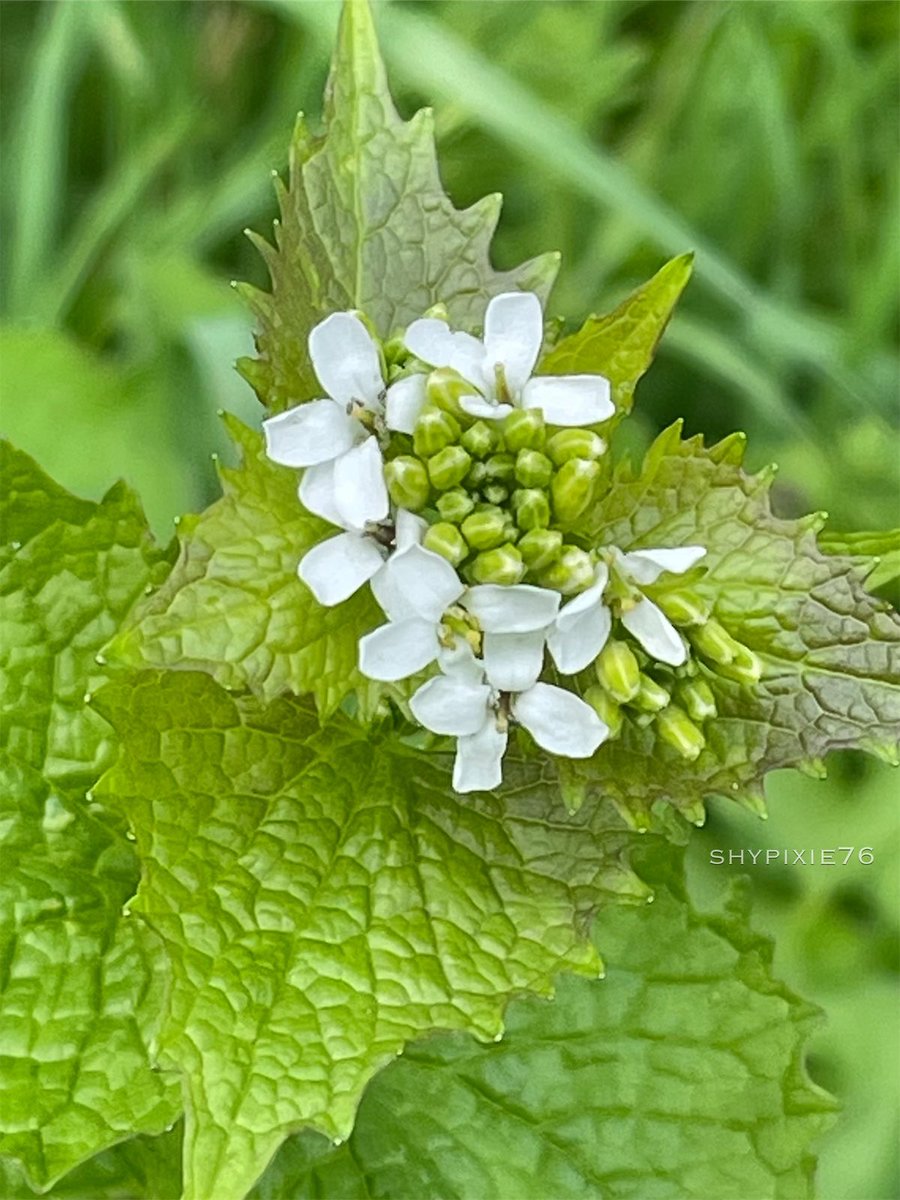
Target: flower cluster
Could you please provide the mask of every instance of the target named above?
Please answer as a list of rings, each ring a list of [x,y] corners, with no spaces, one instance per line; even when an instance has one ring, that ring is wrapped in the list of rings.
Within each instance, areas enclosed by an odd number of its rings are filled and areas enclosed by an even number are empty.
[[[453,329],[436,309],[382,346],[356,313],[335,313],[314,328],[309,339],[310,358],[325,395],[265,421],[267,453],[276,462],[304,470],[298,494],[306,508],[343,530],[312,548],[299,563],[299,574],[322,605],[339,604],[368,582],[387,622],[359,639],[359,670],[376,681],[398,681],[438,667],[410,698],[410,713],[428,731],[457,738],[453,787],[462,792],[498,786],[511,721],[520,724],[550,754],[587,758],[608,738],[618,736],[625,721],[655,722],[660,736],[686,758],[696,758],[705,743],[701,725],[715,713],[715,701],[699,662],[749,683],[760,677],[759,661],[710,617],[710,604],[678,579],[703,560],[703,546],[623,550],[583,545],[577,524],[602,487],[605,441],[598,429],[615,414],[608,381],[600,375],[534,376],[543,338],[543,317],[538,297],[526,292],[496,296],[486,307],[483,340]],[[570,677],[571,688],[541,681],[548,655],[557,678]]]

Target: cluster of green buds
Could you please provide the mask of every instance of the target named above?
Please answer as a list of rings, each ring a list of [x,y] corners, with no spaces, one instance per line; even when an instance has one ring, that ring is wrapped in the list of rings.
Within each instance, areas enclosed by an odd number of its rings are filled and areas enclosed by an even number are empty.
[[[412,437],[395,438],[384,470],[390,497],[397,506],[425,516],[430,523],[423,544],[449,561],[467,582],[512,585],[525,581],[572,595],[590,584],[595,565],[594,556],[567,538],[567,531],[589,507],[598,490],[605,443],[597,433],[585,428],[548,429],[539,409],[515,409],[502,420],[473,419],[459,406],[459,396],[471,389],[454,371],[445,368],[432,372],[427,385],[428,401],[416,423]]]

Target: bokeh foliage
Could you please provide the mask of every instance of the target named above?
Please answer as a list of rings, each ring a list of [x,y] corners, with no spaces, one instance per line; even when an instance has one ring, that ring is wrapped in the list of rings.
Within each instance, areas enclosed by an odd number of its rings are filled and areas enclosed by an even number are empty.
[[[878,0],[866,3],[526,0],[412,0],[378,6],[383,46],[403,113],[433,102],[444,181],[460,206],[496,189],[507,197],[495,251],[503,268],[550,248],[563,251],[563,267],[550,309],[569,320],[613,304],[672,253],[697,251],[695,278],[640,390],[630,435],[636,451],[676,415],[712,438],[743,427],[751,434],[749,465],[780,461],[782,512],[827,508],[837,529],[865,529],[897,523],[898,471],[895,453],[898,233],[897,6]],[[300,107],[315,125],[338,6],[331,3],[92,0],[88,3],[3,2],[0,216],[9,232],[0,291],[3,429],[65,486],[98,498],[120,473],[141,493],[154,527],[165,534],[174,515],[209,503],[216,489],[208,455],[224,444],[215,410],[224,407],[256,422],[257,404],[230,365],[250,345],[250,319],[226,283],[232,276],[263,282],[263,269],[240,227],[262,228],[276,211],[269,170],[282,169],[288,132]],[[846,1103],[846,1117],[824,1144],[819,1188],[825,1200],[873,1200],[898,1193],[900,1174],[890,1148],[898,1084],[881,1038],[896,1010],[896,905],[885,866],[891,855],[890,779],[884,767],[842,761],[826,785],[785,774],[770,787],[772,818],[765,829],[721,812],[692,851],[698,865],[712,846],[873,845],[874,867],[753,871],[752,887],[779,942],[779,974],[831,1014],[813,1066]]]

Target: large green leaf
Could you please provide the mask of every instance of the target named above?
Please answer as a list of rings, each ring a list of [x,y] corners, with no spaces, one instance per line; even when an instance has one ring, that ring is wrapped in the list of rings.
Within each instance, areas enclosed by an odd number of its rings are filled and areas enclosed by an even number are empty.
[[[486,1046],[454,1034],[416,1044],[369,1085],[350,1142],[336,1149],[310,1134],[291,1139],[253,1192],[254,1200],[308,1200],[322,1196],[359,1200],[374,1196],[413,1200],[423,1196],[490,1197],[502,1200],[531,1196],[562,1198],[601,1196],[627,1200],[798,1200],[812,1195],[810,1141],[829,1121],[830,1099],[808,1082],[802,1051],[814,1012],[771,977],[772,946],[752,933],[740,907],[712,917],[694,911],[672,866],[679,855],[656,850],[654,868],[645,863],[641,872],[657,885],[656,902],[650,908],[605,910],[596,934],[610,969],[604,982],[562,979],[553,1005],[525,999],[510,1005],[503,1041]]]
[[[489,196],[463,212],[456,210],[443,190],[437,169],[431,110],[422,110],[407,124],[398,117],[390,95],[367,0],[351,0],[344,7],[326,103],[326,133],[315,139],[300,117],[292,141],[288,189],[279,188],[281,219],[276,228],[276,249],[256,237],[273,280],[271,295],[244,288],[260,323],[257,360],[242,360],[242,368],[265,405],[278,410],[311,396],[318,387],[308,359],[306,340],[310,327],[330,313],[353,308],[363,309],[383,337],[420,316],[434,303],[444,302],[455,325],[470,329],[480,325],[488,298],[505,290],[531,290],[546,298],[558,268],[558,255],[546,254],[510,272],[494,272],[489,261],[490,241],[500,213],[500,196]]]
[[[610,805],[592,805],[569,818],[535,764],[510,763],[509,786],[499,795],[455,798],[444,759],[405,749],[392,728],[379,737],[340,717],[320,729],[310,702],[279,700],[269,707],[226,692],[204,673],[151,672],[109,683],[97,700],[122,740],[123,754],[97,790],[130,819],[145,872],[133,908],[162,939],[174,978],[160,1043],[162,1061],[183,1072],[187,1097],[185,1181],[187,1199],[240,1197],[253,1183],[287,1134],[306,1124],[339,1139],[348,1137],[361,1092],[375,1071],[399,1054],[408,1040],[433,1029],[460,1029],[489,1040],[502,1034],[505,1002],[517,991],[551,992],[556,971],[565,968],[596,977],[600,959],[583,935],[588,919],[604,896],[647,894],[622,861],[634,837]]]
[[[99,505],[68,497],[27,459],[4,444],[3,554],[0,560],[0,662],[3,702],[0,712],[0,799],[4,871],[0,883],[0,956],[4,965],[0,987],[0,1075],[4,1099],[0,1121],[0,1152],[17,1160],[34,1186],[44,1187],[84,1159],[135,1131],[163,1129],[177,1114],[177,1095],[164,1077],[149,1068],[148,1049],[159,1010],[163,962],[147,933],[122,918],[122,907],[135,891],[139,872],[136,857],[118,822],[85,795],[112,755],[111,729],[86,703],[85,692],[103,677],[94,657],[133,602],[168,565],[154,544],[132,493],[117,485]]]

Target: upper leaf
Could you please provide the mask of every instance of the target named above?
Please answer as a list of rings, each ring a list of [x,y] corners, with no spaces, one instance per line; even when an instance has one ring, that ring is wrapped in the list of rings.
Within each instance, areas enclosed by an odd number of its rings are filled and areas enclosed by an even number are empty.
[[[819,535],[819,544],[826,553],[851,557],[865,575],[867,587],[877,589],[890,583],[900,575],[900,527],[891,530],[842,533],[827,529]]]
[[[453,323],[465,329],[479,326],[489,297],[508,290],[531,290],[546,299],[558,268],[558,255],[548,253],[510,272],[497,272],[490,266],[489,246],[500,212],[500,196],[489,196],[463,212],[456,210],[443,190],[438,173],[431,110],[422,110],[408,124],[399,118],[390,95],[367,0],[352,0],[345,4],[326,100],[326,133],[315,139],[299,117],[291,148],[289,186],[278,190],[282,219],[276,226],[276,247],[254,238],[269,267],[272,293],[243,288],[261,324],[256,340],[260,358],[242,360],[241,368],[265,405],[276,411],[311,397],[318,388],[308,356],[306,338],[313,325],[334,311],[362,309],[383,338],[418,317],[438,301],[446,305]]]
[[[454,799],[443,759],[406,750],[394,733],[373,737],[341,717],[320,728],[310,703],[281,700],[268,707],[224,692],[207,674],[156,671],[108,684],[97,700],[123,740],[122,758],[99,787],[129,817],[145,869],[135,908],[161,938],[171,961],[173,984],[160,1044],[167,1063],[183,1071],[188,1100],[185,1151],[186,1197],[225,1200],[245,1194],[289,1131],[308,1124],[333,1137],[347,1137],[364,1084],[412,1038],[431,1029],[462,1029],[488,1039],[501,1033],[503,1008],[513,992],[551,992],[554,974],[563,967],[596,977],[599,959],[580,932],[604,895],[647,895],[621,859],[634,838],[610,805],[597,805],[575,818],[566,817],[536,766],[512,768],[510,787],[500,795]]]

